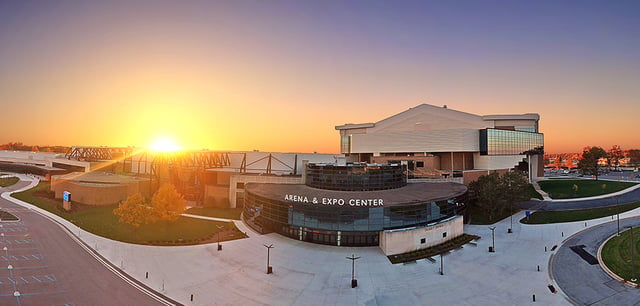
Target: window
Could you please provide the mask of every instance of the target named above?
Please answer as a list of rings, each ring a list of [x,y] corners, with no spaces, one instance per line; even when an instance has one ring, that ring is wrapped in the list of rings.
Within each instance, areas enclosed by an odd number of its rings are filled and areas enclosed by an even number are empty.
[[[419,168],[424,168],[424,161],[416,161],[416,167]]]
[[[425,244],[426,242],[426,238],[421,238],[420,241],[421,244]]]
[[[237,189],[244,189],[244,187],[245,183],[241,182],[238,182],[236,186]]]
[[[445,232],[442,234],[443,238],[446,238],[447,236],[447,232]]]

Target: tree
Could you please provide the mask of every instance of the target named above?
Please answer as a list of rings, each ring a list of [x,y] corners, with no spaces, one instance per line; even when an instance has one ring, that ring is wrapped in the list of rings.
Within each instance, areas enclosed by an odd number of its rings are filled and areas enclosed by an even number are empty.
[[[507,207],[512,206],[516,202],[525,200],[530,199],[528,190],[529,184],[526,177],[522,172],[518,171],[511,171],[503,174],[500,180],[500,184],[502,192],[502,197],[505,202],[506,200]]]
[[[144,197],[139,193],[135,193],[137,194],[130,195],[125,201],[121,202],[117,209],[113,210],[114,215],[119,216],[119,223],[125,223],[130,224],[136,228],[143,224],[150,223],[154,221],[152,217],[151,210],[150,206],[146,205]]]
[[[562,157],[559,153],[558,156],[557,154],[554,162],[554,165],[556,169],[560,169],[562,166]]]
[[[617,170],[620,160],[624,158],[624,154],[619,145],[615,145],[609,150],[608,155],[608,163],[609,167],[614,166],[616,170]]]
[[[639,163],[640,165],[640,150],[636,149],[630,149],[632,150],[628,150],[627,155],[630,159],[630,163],[637,166]]]
[[[574,162],[577,158],[578,157],[574,154],[572,154],[568,156],[566,160],[565,165],[568,169],[574,168],[575,167]]]
[[[490,220],[512,208],[515,203],[529,198],[529,191],[528,193],[529,184],[525,175],[519,171],[511,171],[505,173],[501,176],[496,172],[486,175],[481,176],[477,181],[470,183],[469,188],[475,194],[477,198],[475,205],[485,212]]]
[[[469,188],[475,195],[477,199],[475,205],[485,212],[490,220],[493,220],[494,215],[497,214],[500,209],[500,189],[498,188],[500,180],[499,174],[495,172],[488,175],[483,175],[478,178],[478,180],[474,181],[469,184]]]
[[[606,158],[607,154],[605,150],[600,147],[595,147],[586,147],[583,152],[580,160],[578,164],[578,168],[584,173],[594,175],[596,180],[598,180],[598,176],[601,167],[598,161],[602,158]]]
[[[153,214],[159,219],[157,220],[173,221],[177,220],[180,215],[184,212],[185,208],[184,204],[185,200],[177,191],[173,185],[166,183],[164,183],[153,196],[151,203],[153,207]]]

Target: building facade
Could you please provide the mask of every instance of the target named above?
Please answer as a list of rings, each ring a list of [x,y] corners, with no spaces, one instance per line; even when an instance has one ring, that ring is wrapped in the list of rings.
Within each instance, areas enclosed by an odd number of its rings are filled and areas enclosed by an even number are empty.
[[[544,136],[539,131],[540,115],[531,113],[510,115],[490,115],[482,116],[426,104],[422,104],[403,112],[374,123],[354,124],[346,124],[334,127],[340,132],[341,153],[345,154],[348,162],[393,163],[406,163],[410,178],[466,177],[463,182],[467,183],[479,173],[495,170],[500,170],[517,168],[529,173],[531,180],[544,175],[543,157],[544,145]]]
[[[462,218],[456,214],[463,208],[468,187],[455,183],[407,183],[406,166],[397,164],[388,165],[358,163],[345,165],[325,164],[307,164],[304,184],[276,184],[250,183],[245,186],[243,221],[259,233],[275,232],[294,239],[315,243],[342,246],[389,246],[388,250],[383,248],[383,252],[396,254],[438,244],[462,234]],[[398,231],[405,232],[402,239],[415,236],[416,245],[397,244],[393,239]],[[436,227],[445,231],[426,231]]]

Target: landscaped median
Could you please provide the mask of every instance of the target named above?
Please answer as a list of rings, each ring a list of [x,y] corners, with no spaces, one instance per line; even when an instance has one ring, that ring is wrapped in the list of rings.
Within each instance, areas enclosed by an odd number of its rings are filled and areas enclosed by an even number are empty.
[[[615,236],[608,240],[602,248],[600,254],[604,265],[613,273],[627,281],[631,281],[637,284],[640,273],[640,246],[640,228],[633,228],[633,243],[631,243],[631,231],[627,230],[620,233],[620,236]],[[633,246],[634,260],[633,270],[636,274],[632,276],[631,259],[631,246]],[[635,282],[632,278],[636,278]]]
[[[423,249],[400,254],[391,255],[387,256],[391,263],[393,264],[411,262],[421,259],[429,258],[436,255],[443,254],[455,249],[460,248],[464,245],[480,238],[479,236],[472,235],[466,234],[462,234],[462,235],[441,244],[431,247]]]
[[[19,180],[17,177],[11,176],[3,176],[5,177],[0,177],[0,187],[7,187],[16,184]]]
[[[520,222],[526,224],[543,224],[554,223],[571,222],[588,220],[610,216],[625,212],[640,207],[640,201],[632,203],[614,206],[603,207],[587,209],[568,210],[548,211],[536,211],[528,217],[521,219]]]
[[[638,184],[637,183],[600,180],[573,179],[550,179],[539,181],[538,183],[541,189],[548,194],[553,199],[570,199],[597,196],[608,194],[620,191]]]
[[[67,212],[62,208],[61,201],[53,199],[50,190],[50,182],[41,182],[35,187],[25,191],[12,194],[13,197],[32,204],[57,215],[71,222],[84,230],[106,238],[129,243],[155,245],[189,245],[216,242],[219,234],[221,241],[237,239],[246,237],[246,235],[238,230],[232,222],[221,222],[184,217],[180,217],[174,222],[161,221],[149,224],[143,224],[136,228],[132,225],[120,223],[118,216],[112,214],[117,205],[101,206],[93,206],[74,203],[71,211]]]

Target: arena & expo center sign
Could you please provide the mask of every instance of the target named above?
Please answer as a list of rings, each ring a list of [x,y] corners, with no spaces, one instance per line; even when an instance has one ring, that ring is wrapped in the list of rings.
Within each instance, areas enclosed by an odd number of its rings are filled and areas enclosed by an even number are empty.
[[[290,202],[311,204],[322,205],[337,205],[341,206],[345,205],[354,206],[362,206],[367,207],[384,206],[384,202],[383,199],[362,199],[358,198],[354,199],[333,198],[319,197],[310,197],[299,195],[285,194],[284,200]]]

